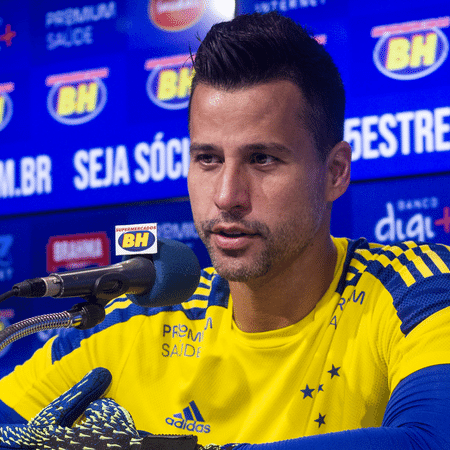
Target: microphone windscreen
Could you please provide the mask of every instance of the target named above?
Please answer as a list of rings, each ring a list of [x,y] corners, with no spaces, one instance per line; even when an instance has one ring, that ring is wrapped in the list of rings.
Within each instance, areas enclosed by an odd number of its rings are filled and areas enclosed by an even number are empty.
[[[152,289],[146,294],[127,294],[132,302],[138,305],[146,307],[153,307],[173,305],[182,303],[188,299],[195,291],[199,283],[201,270],[199,262],[193,250],[185,244],[178,241],[166,239],[158,239],[158,252],[152,256],[156,274],[155,281]]]

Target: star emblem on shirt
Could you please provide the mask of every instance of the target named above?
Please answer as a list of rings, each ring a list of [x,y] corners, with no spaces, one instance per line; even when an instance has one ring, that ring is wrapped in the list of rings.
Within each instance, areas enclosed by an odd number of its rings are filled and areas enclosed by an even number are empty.
[[[314,420],[314,421],[318,423],[318,427],[320,428],[320,426],[325,424],[325,420],[324,420],[326,416],[326,414],[322,416],[319,412],[319,418]]]
[[[316,389],[312,389],[307,385],[306,384],[306,388],[300,391],[304,394],[303,400],[304,399],[307,397],[309,397],[313,398],[312,396],[312,392]]]
[[[335,376],[340,376],[338,372],[339,371],[341,367],[335,367],[333,363],[332,365],[332,369],[327,372],[331,374],[331,378],[333,378]]]

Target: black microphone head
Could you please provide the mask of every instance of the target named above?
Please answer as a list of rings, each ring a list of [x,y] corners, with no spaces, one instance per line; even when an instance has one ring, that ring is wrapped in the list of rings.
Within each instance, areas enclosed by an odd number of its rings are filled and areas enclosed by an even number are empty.
[[[201,270],[199,262],[195,254],[191,248],[181,242],[167,239],[158,239],[158,249],[157,253],[153,255],[153,261],[155,268],[156,275],[155,282],[151,291],[146,294],[128,294],[127,296],[135,304],[146,307],[150,307],[165,306],[179,304],[187,300],[195,291],[199,283]]]

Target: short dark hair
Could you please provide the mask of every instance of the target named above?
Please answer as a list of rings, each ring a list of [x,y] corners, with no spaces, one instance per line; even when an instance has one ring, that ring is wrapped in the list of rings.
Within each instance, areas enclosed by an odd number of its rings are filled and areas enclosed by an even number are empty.
[[[206,84],[223,90],[233,90],[282,79],[291,81],[300,88],[307,102],[306,123],[314,138],[320,157],[324,162],[332,147],[343,139],[343,133],[345,106],[345,92],[339,72],[330,55],[314,38],[312,34],[289,18],[282,16],[275,12],[265,14],[256,13],[241,15],[230,21],[216,24],[211,28],[202,42],[195,56],[194,65],[195,72],[191,88],[191,98],[198,84]]]

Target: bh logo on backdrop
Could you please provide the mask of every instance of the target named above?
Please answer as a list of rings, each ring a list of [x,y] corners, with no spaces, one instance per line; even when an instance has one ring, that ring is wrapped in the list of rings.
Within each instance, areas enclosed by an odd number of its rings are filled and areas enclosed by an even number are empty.
[[[11,99],[9,95],[14,89],[14,83],[8,82],[10,83],[4,83],[0,84],[0,131],[6,127],[10,121],[13,113],[13,104]]]
[[[109,68],[100,68],[84,71],[80,71],[62,74],[53,75],[46,77],[46,85],[51,87],[47,99],[47,107],[50,114],[54,119],[61,123],[68,125],[77,125],[85,123],[93,119],[100,114],[104,108],[107,101],[107,89],[102,79],[108,77],[109,73]]]
[[[379,39],[373,51],[373,60],[379,71],[388,77],[399,80],[410,80],[424,77],[435,71],[443,64],[447,57],[449,48],[448,40],[442,29],[450,26],[450,16],[438,18],[372,27],[371,36]]]
[[[151,101],[161,108],[172,110],[187,108],[189,100],[191,84],[194,73],[190,54],[184,54],[164,58],[150,59],[145,62],[145,69],[150,71],[147,81],[146,86],[147,93]]]
[[[155,26],[166,31],[173,32],[186,30],[196,24],[201,18],[205,12],[206,0],[150,0],[148,4],[148,14],[150,19]]]

